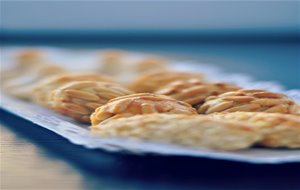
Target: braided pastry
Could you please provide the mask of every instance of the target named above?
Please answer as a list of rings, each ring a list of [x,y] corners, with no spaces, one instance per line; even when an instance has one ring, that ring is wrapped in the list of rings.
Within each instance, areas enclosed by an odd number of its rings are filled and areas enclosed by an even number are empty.
[[[164,60],[158,57],[133,57],[131,56],[127,53],[122,51],[114,50],[110,50],[101,53],[101,65],[100,72],[112,75],[120,81],[125,82],[129,81],[136,76],[141,73],[153,71],[166,70],[167,68],[167,62]]]
[[[96,125],[110,118],[124,117],[131,116],[139,114],[162,113],[175,114],[175,113],[180,114],[197,114],[196,110],[188,104],[184,102],[178,101],[172,98],[166,96],[160,95],[156,95],[148,93],[143,93],[139,94],[135,94],[121,97],[110,100],[108,103],[96,109],[94,113],[91,116],[92,125]]]
[[[43,59],[43,54],[40,50],[36,49],[27,49],[22,51],[21,51],[16,54],[15,57],[18,62],[21,63],[36,62],[34,61],[39,60]]]
[[[3,86],[7,93],[16,97],[19,98],[26,100],[30,100],[32,95],[32,91],[37,82],[46,78],[60,73],[64,73],[65,69],[57,65],[47,64],[48,63],[44,63],[40,64],[37,64],[34,68],[33,66],[31,67],[26,69],[19,74],[19,76],[9,80],[5,82]]]
[[[55,110],[65,115],[69,116],[78,121],[83,122],[90,123],[90,116],[95,110],[97,108],[105,104],[111,99],[121,96],[132,94],[133,92],[130,91],[116,83],[112,83],[89,81],[78,81],[74,82],[70,82],[53,91],[50,96],[50,100],[49,105]]]
[[[113,75],[117,75],[120,71],[120,67],[122,64],[122,62],[126,56],[126,53],[122,51],[116,50],[108,50],[100,54],[100,59],[102,66],[100,71],[106,74]]]
[[[9,69],[3,70],[1,72],[1,83],[3,83],[5,81],[19,77],[25,73],[26,73],[31,70],[34,65],[38,65],[44,62],[43,57],[40,51],[31,49],[33,50],[26,50],[22,51],[15,55],[14,60],[16,64],[15,66]]]
[[[281,147],[296,148],[300,148],[300,117],[295,115],[276,113],[267,113],[259,112],[261,113],[253,112],[236,112],[232,113],[217,113],[206,116],[214,119],[218,119],[235,122],[236,121],[245,123],[249,125],[254,128],[258,129],[258,132],[263,135],[263,137],[259,144],[269,147]]]
[[[243,89],[237,91],[224,93],[217,96],[211,96],[206,99],[204,104],[198,108],[198,113],[203,114],[208,114],[216,112],[234,112],[238,111],[255,112],[284,113],[289,114],[299,114],[299,106],[294,102],[289,99],[283,94],[275,93],[263,90],[247,90]]]
[[[157,94],[166,95],[178,100],[186,102],[192,105],[192,106],[196,106],[202,104],[207,97],[213,95],[217,95],[225,92],[238,90],[240,88],[236,86],[224,83],[203,83],[201,80],[197,79],[191,79],[189,80],[183,80],[172,82],[154,92]]]
[[[149,114],[147,115],[138,115],[126,118],[119,118],[102,123],[91,127],[92,132],[96,135],[106,138],[113,137],[121,137],[126,138],[161,142],[175,144],[197,148],[204,148],[224,150],[234,150],[243,149],[251,146],[261,138],[259,134],[255,132],[255,130],[249,126],[241,123],[235,122],[235,123],[217,120],[197,115],[165,114]]]
[[[197,79],[202,80],[203,76],[200,74],[172,71],[161,71],[159,72],[152,72],[146,73],[140,76],[134,81],[130,84],[129,88],[136,92],[150,92],[150,93],[154,92],[162,86],[168,85],[167,84],[178,80],[182,80]]]
[[[151,72],[167,70],[167,61],[163,59],[156,57],[146,57],[142,59],[135,62],[136,67],[135,70],[139,73]]]
[[[113,79],[110,78],[106,76],[95,73],[65,73],[67,74],[62,74],[47,78],[38,83],[33,90],[33,96],[32,100],[37,103],[44,106],[48,107],[52,107],[49,104],[49,96],[52,91],[69,82],[76,81],[90,81],[109,82],[113,82]]]

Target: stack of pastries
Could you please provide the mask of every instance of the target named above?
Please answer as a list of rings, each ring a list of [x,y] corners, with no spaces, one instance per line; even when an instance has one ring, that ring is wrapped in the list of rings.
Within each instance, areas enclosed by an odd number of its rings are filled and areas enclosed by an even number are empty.
[[[152,141],[179,145],[196,148],[204,148],[224,150],[237,150],[257,146],[273,148],[300,148],[300,108],[298,104],[282,94],[256,89],[248,89],[222,82],[215,83],[206,80],[204,74],[176,71],[172,70],[172,64],[165,60],[157,57],[142,57],[130,62],[128,53],[116,50],[108,50],[99,54],[99,67],[90,72],[72,72],[67,69],[50,63],[40,50],[26,50],[15,56],[16,66],[8,70],[2,72],[1,84],[5,92],[11,95],[40,105],[72,118],[78,122],[91,124],[90,131],[101,138],[123,138]]]

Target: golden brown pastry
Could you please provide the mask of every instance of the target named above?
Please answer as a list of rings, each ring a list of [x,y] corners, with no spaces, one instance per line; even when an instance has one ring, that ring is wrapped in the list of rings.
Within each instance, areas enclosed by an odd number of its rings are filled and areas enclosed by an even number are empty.
[[[27,63],[32,64],[30,63],[36,62],[40,60],[44,59],[44,55],[43,54],[40,50],[36,49],[26,49],[17,53],[15,57],[18,63],[25,63],[23,64]]]
[[[70,82],[60,87],[52,92],[50,96],[50,100],[49,105],[55,110],[65,115],[69,116],[78,121],[83,122],[90,123],[90,116],[95,110],[97,108],[105,104],[111,99],[121,96],[133,94],[133,92],[115,83],[100,82],[92,81],[78,81],[74,82]]]
[[[243,89],[236,91],[232,92],[228,92],[217,96],[211,96],[206,99],[204,104],[198,108],[198,113],[203,114],[210,114],[216,112],[234,112],[238,111],[255,112],[284,113],[289,114],[299,114],[299,107],[296,103],[289,99],[283,94],[275,93],[263,90],[247,90]]]
[[[121,82],[128,82],[141,73],[145,72],[166,70],[167,68],[167,61],[161,58],[157,57],[151,57],[147,56],[135,57],[132,56],[128,53],[123,51],[117,50],[107,50],[109,51],[105,51],[100,54],[101,64],[100,72],[103,73],[108,74],[113,76]]]
[[[1,83],[14,78],[19,77],[25,73],[32,69],[32,67],[36,66],[43,63],[44,62],[44,58],[42,53],[40,51],[32,49],[27,49],[29,50],[24,50],[20,52],[15,55],[14,60],[16,64],[14,67],[1,71]]]
[[[269,147],[281,147],[296,148],[300,148],[300,116],[293,115],[289,114],[273,113],[255,112],[236,112],[232,113],[217,113],[208,115],[206,116],[215,119],[219,119],[227,121],[242,122],[256,129],[259,133],[263,135],[263,137],[259,144]]]
[[[166,85],[169,83],[180,80],[198,79],[201,80],[203,79],[203,76],[200,74],[191,73],[174,71],[161,71],[159,72],[151,72],[143,74],[133,81],[129,86],[129,88],[136,92],[150,92],[150,93],[154,92],[161,87]]]
[[[188,80],[183,80],[172,82],[158,89],[155,93],[156,94],[166,95],[178,100],[186,102],[192,105],[193,106],[197,106],[203,103],[205,99],[209,96],[214,95],[218,95],[225,92],[238,90],[240,88],[236,86],[224,83],[205,83],[201,80],[197,79],[190,79]]]
[[[161,113],[176,114],[197,114],[196,110],[188,104],[163,95],[156,95],[148,93],[142,93],[140,94],[135,94],[121,97],[110,100],[108,103],[96,109],[94,113],[91,115],[91,119],[92,125],[96,125],[108,119],[113,119],[119,117],[126,117],[135,115],[140,114]]]
[[[119,74],[121,71],[121,69],[120,68],[123,63],[123,60],[127,57],[126,52],[125,52],[118,50],[106,50],[106,51],[101,53],[100,56],[100,61],[102,65],[101,69],[100,71],[106,74],[113,75]]]
[[[136,68],[134,69],[139,73],[152,72],[156,71],[160,71],[167,70],[168,69],[167,64],[168,64],[167,61],[161,58],[155,57],[146,57],[134,62]]]
[[[5,81],[3,85],[6,92],[11,95],[25,100],[30,100],[32,96],[32,91],[36,83],[43,79],[60,73],[64,73],[65,69],[57,65],[49,64],[45,63],[41,63],[31,67],[32,68],[28,68],[21,73],[16,77],[12,79]]]
[[[138,115],[126,118],[119,118],[90,127],[93,133],[102,137],[117,137],[143,140],[161,142],[180,145],[197,148],[204,148],[224,150],[235,150],[248,148],[261,139],[261,136],[250,126],[237,122],[232,123],[232,122],[216,120],[198,115],[164,114],[150,114],[146,115]]]
[[[52,91],[69,82],[78,81],[88,81],[109,82],[114,82],[113,79],[103,75],[95,73],[64,73],[66,74],[62,74],[47,78],[41,81],[37,84],[33,90],[33,96],[32,100],[37,103],[44,106],[49,107],[49,96]]]

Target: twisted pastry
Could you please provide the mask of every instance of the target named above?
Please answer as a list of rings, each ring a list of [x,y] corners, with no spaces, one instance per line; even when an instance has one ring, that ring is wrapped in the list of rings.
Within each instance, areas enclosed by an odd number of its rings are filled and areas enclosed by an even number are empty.
[[[52,91],[69,82],[78,81],[90,81],[109,82],[113,82],[113,79],[110,78],[106,76],[95,73],[65,73],[67,74],[62,74],[47,78],[38,83],[33,90],[33,95],[32,99],[34,102],[44,106],[47,107],[51,108],[51,105],[49,105],[50,95]]]
[[[159,72],[151,72],[141,75],[136,79],[129,85],[129,88],[136,92],[150,92],[150,93],[154,92],[162,86],[168,85],[167,84],[178,80],[182,80],[197,79],[202,80],[203,76],[200,74],[172,71],[161,71]]]
[[[29,50],[24,50],[18,53],[14,56],[14,60],[16,64],[14,67],[1,71],[1,83],[5,82],[8,80],[19,77],[25,73],[32,69],[33,66],[40,64],[44,62],[44,58],[41,52],[37,50],[31,49],[27,49]]]
[[[242,122],[249,125],[253,128],[257,129],[258,133],[264,135],[262,139],[258,144],[269,147],[281,147],[296,148],[300,148],[300,117],[295,115],[276,113],[269,113],[259,112],[261,113],[253,112],[235,112],[231,113],[217,113],[208,115],[206,116],[215,119],[220,119],[224,121]]]
[[[100,61],[102,65],[100,71],[106,74],[112,75],[116,75],[119,74],[120,70],[120,67],[123,63],[123,61],[126,57],[126,53],[122,51],[116,50],[108,50],[100,54]]]
[[[81,122],[90,123],[90,116],[95,110],[97,108],[105,104],[111,99],[121,96],[132,94],[133,92],[115,83],[111,83],[91,81],[78,81],[74,82],[70,82],[53,91],[50,96],[49,105],[55,110],[76,120]]]
[[[289,99],[283,94],[275,93],[263,90],[247,90],[243,89],[237,91],[224,93],[217,96],[211,96],[206,99],[204,104],[198,108],[198,113],[203,114],[210,114],[216,112],[233,112],[237,111],[256,112],[284,113],[289,114],[299,114],[299,107],[296,103]]]
[[[132,80],[132,78],[141,73],[153,71],[167,70],[167,61],[161,58],[157,57],[133,57],[131,56],[127,53],[122,51],[116,50],[109,50],[104,52],[100,53],[101,65],[100,72],[107,74],[112,75],[120,81],[122,82],[126,82]]]
[[[217,120],[197,115],[167,114],[149,114],[147,115],[140,115],[124,118],[119,118],[102,123],[91,127],[91,131],[95,134],[105,138],[114,137],[119,137],[142,140],[163,142],[197,148],[204,148],[224,150],[235,150],[248,148],[262,138],[251,126],[236,122],[235,123]]]
[[[37,64],[35,67],[33,66],[22,71],[22,73],[19,73],[19,76],[9,80],[5,81],[3,85],[6,92],[11,95],[21,99],[28,100],[30,100],[32,95],[32,91],[37,82],[46,78],[60,73],[64,73],[65,69],[57,65],[50,64],[44,63],[40,63],[42,64]]]
[[[155,95],[156,94],[166,95],[178,100],[186,102],[192,105],[193,106],[197,106],[203,103],[205,99],[209,96],[214,95],[218,95],[225,92],[238,90],[240,88],[236,86],[224,83],[203,83],[201,80],[197,79],[191,79],[189,80],[183,80],[172,82],[155,91]]]
[[[176,114],[197,114],[196,110],[188,104],[184,102],[178,101],[172,98],[166,96],[160,95],[156,95],[148,93],[142,93],[140,94],[135,94],[121,97],[110,100],[108,103],[96,109],[94,113],[91,115],[91,119],[92,125],[96,125],[108,119],[111,119],[119,117],[126,117],[135,115],[140,114],[161,113]]]

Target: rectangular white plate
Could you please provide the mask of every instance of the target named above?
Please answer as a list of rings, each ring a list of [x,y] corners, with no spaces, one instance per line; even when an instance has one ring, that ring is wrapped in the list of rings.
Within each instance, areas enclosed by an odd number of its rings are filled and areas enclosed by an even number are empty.
[[[280,149],[254,148],[238,151],[219,151],[204,149],[195,149],[167,144],[163,144],[154,142],[139,142],[131,140],[114,138],[115,139],[102,139],[91,135],[88,129],[88,127],[75,122],[71,119],[29,102],[25,102],[8,96],[1,92],[1,98],[0,107],[12,113],[28,120],[40,126],[52,131],[61,136],[67,139],[72,143],[86,147],[84,148],[95,149],[99,148],[109,151],[122,151],[131,154],[149,154],[147,153],[162,155],[185,156],[201,157],[215,159],[245,162],[259,164],[275,164],[293,162],[300,162],[300,150]],[[218,68],[206,64],[190,62],[191,61],[181,62],[174,62],[174,68],[181,70],[200,71],[208,76],[212,80],[224,79],[228,82],[234,83],[240,86],[250,88],[257,88],[270,90],[287,94],[290,97],[299,103],[300,98],[300,94],[299,90],[293,90],[285,91],[282,86],[274,82],[263,82],[255,81],[250,77],[243,74],[232,74],[224,73]],[[44,48],[44,51],[51,55],[55,62],[67,64],[64,66],[69,67],[67,63],[73,63],[72,60],[76,55],[68,50]],[[17,49],[4,49],[4,64],[12,63],[9,56],[19,50]],[[94,55],[94,51],[86,51],[81,54],[81,60],[92,62]],[[131,55],[134,56],[144,56],[141,54]],[[86,66],[87,64],[82,64]]]

